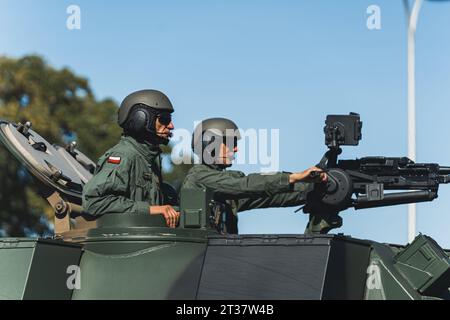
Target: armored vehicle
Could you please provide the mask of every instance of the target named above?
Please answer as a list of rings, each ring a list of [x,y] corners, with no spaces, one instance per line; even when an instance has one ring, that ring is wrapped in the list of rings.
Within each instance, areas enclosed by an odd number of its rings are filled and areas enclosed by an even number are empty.
[[[330,176],[327,186],[318,186],[309,194],[303,211],[311,215],[305,234],[249,235],[220,235],[210,225],[215,196],[208,190],[185,189],[180,191],[179,208],[182,215],[178,227],[169,229],[161,216],[122,214],[107,214],[95,220],[84,213],[81,207],[81,193],[84,185],[92,176],[95,164],[78,150],[75,142],[65,147],[50,144],[31,128],[31,123],[17,124],[7,121],[0,121],[0,139],[7,148],[29,171],[37,180],[41,196],[47,200],[55,212],[55,235],[45,239],[17,238],[0,238],[0,298],[7,299],[286,299],[450,299],[450,260],[448,254],[431,238],[421,234],[411,243],[405,246],[385,244],[338,234],[327,234],[330,230],[343,224],[338,212],[351,207],[358,209],[432,200],[437,197],[439,184],[447,183],[450,169],[436,164],[417,164],[406,158],[369,157],[355,160],[337,160],[341,145],[357,145],[361,137],[361,123],[357,114],[341,116],[328,116],[325,127],[326,143],[329,149],[319,165]],[[385,190],[408,190],[403,192],[385,193]]]

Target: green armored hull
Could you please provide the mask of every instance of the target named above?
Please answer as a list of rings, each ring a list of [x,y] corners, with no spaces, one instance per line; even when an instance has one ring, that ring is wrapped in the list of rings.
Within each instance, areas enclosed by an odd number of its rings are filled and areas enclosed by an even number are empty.
[[[342,235],[311,234],[305,235],[219,235],[210,225],[213,196],[206,190],[182,190],[180,200],[181,221],[176,229],[167,228],[161,216],[122,214],[106,215],[96,220],[89,220],[81,210],[81,191],[84,184],[92,176],[88,169],[94,164],[76,149],[53,146],[32,130],[29,124],[17,125],[4,121],[0,125],[0,139],[40,182],[41,195],[46,198],[55,211],[55,237],[51,239],[0,239],[0,298],[9,299],[257,299],[449,299],[450,275],[450,258],[433,239],[420,234],[409,246],[388,245],[366,240],[360,240]]]
[[[339,235],[251,235],[229,236],[213,235],[207,231],[180,228],[176,230],[151,225],[156,221],[141,219],[139,226],[131,226],[137,221],[125,221],[128,216],[120,216],[113,220],[122,220],[123,227],[103,225],[89,231],[85,239],[77,244],[56,240],[2,239],[0,249],[0,298],[7,299],[224,299],[424,299],[434,298],[449,299],[450,259],[431,238],[421,235],[408,247],[393,246]]]

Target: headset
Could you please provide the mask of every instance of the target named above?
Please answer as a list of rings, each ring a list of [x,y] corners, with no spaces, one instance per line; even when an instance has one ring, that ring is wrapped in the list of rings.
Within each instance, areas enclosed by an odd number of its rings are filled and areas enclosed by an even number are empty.
[[[142,134],[146,132],[153,133],[151,134],[156,134],[155,128],[155,124],[157,113],[147,106],[143,104],[136,104],[132,109],[125,124],[125,129],[131,133],[136,134]]]

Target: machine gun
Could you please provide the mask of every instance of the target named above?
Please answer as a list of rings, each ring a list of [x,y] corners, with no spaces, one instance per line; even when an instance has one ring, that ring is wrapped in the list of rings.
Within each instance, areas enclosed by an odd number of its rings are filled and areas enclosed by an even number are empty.
[[[305,206],[302,208],[304,213],[310,213],[310,218],[305,233],[314,234],[319,233],[323,234],[328,233],[331,229],[341,227],[342,221],[339,212],[351,207],[361,209],[431,201],[438,197],[439,184],[450,183],[450,167],[444,167],[434,163],[416,163],[406,157],[385,157],[381,156],[369,157],[353,160],[338,160],[342,145],[357,145],[361,139],[362,124],[359,114],[351,113],[347,115],[327,115],[324,128],[325,143],[329,149],[317,166],[327,173],[329,181],[325,184],[315,184],[314,189],[308,193]],[[403,192],[395,192],[385,193],[385,190],[403,190]],[[319,172],[312,172],[312,176],[319,174]]]

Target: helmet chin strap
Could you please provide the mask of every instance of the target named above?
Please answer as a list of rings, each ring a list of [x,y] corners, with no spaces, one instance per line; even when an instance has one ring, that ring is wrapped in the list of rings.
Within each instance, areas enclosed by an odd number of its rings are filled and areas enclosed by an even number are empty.
[[[160,141],[160,144],[166,145],[170,142],[170,138],[174,135],[173,134],[170,130],[167,134],[167,138],[159,136],[157,133],[155,134],[156,140]]]
[[[148,134],[145,140],[151,143],[152,144],[158,145],[163,144],[161,145],[166,145],[170,142],[170,138],[172,135],[172,133],[171,132],[168,136],[168,138],[164,138],[159,136],[156,134]]]
[[[138,134],[130,132],[124,132],[128,135],[134,137],[137,141],[142,142],[147,142],[153,145],[166,145],[170,142],[170,138],[173,134],[171,132],[168,134],[168,138],[164,138],[157,135],[155,131],[151,132],[149,131],[145,131],[145,132]]]

